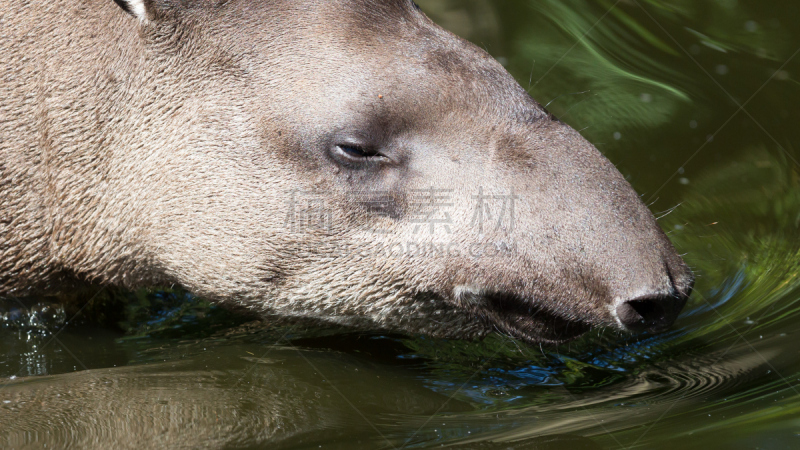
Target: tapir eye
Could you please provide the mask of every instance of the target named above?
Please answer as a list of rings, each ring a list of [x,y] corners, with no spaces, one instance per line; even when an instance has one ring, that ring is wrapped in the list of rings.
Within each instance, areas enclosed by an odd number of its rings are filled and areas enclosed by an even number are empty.
[[[341,143],[334,145],[331,151],[334,160],[343,165],[353,168],[365,168],[372,165],[370,163],[380,162],[388,159],[372,146],[349,143]]]
[[[362,147],[354,145],[341,144],[337,146],[339,151],[351,158],[367,158],[376,154]]]

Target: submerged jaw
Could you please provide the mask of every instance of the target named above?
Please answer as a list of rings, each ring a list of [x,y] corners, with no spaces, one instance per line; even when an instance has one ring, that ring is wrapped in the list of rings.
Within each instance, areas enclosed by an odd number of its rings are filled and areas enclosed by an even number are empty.
[[[517,339],[533,344],[544,343],[555,344],[564,343],[578,338],[590,329],[591,325],[581,320],[566,318],[537,306],[533,303],[513,294],[490,292],[478,288],[463,286],[459,286],[454,291],[455,301],[459,306],[468,310],[474,315],[488,322],[490,326]]]
[[[485,313],[490,320],[502,331],[516,338],[531,343],[547,343],[554,344],[563,343],[577,338],[590,330],[590,324],[577,320],[571,320],[540,308],[529,306],[529,303],[515,296],[505,295],[493,295],[488,297],[487,306]]]

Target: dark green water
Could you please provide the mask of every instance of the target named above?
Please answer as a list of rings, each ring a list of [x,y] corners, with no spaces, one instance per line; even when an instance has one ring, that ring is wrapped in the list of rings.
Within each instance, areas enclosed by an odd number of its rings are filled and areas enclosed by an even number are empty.
[[[179,292],[128,295],[128,306],[104,309],[93,305],[126,296],[104,292],[66,326],[62,311],[42,307],[32,316],[6,303],[0,334],[0,447],[126,447],[343,448],[614,449],[618,448],[709,449],[800,449],[800,283],[797,266],[800,259],[800,107],[800,4],[788,1],[724,0],[707,1],[469,0],[427,0],[418,2],[436,21],[490,50],[547,109],[583,133],[616,164],[646,200],[698,276],[695,293],[671,331],[660,335],[624,336],[602,331],[560,348],[531,348],[494,335],[479,343],[283,327],[267,328]],[[124,332],[97,323],[120,323]]]

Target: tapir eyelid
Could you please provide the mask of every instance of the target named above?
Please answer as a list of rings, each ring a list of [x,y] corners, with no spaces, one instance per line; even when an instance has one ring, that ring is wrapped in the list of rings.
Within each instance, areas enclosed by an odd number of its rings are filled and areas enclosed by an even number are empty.
[[[365,158],[377,155],[377,152],[373,152],[357,145],[340,144],[336,146],[340,151],[347,154],[348,156],[356,158]]]
[[[379,162],[384,160],[389,161],[389,158],[382,154],[368,147],[350,143],[344,144],[345,143],[334,145],[333,151],[335,158],[341,162],[354,168],[359,167],[356,165],[372,162]]]

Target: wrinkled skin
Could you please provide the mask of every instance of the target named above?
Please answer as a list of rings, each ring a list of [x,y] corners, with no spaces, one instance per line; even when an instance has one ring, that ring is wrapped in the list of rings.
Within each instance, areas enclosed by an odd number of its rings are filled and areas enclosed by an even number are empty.
[[[0,295],[18,296],[63,290],[70,278],[129,287],[183,285],[199,296],[269,314],[320,319],[365,328],[470,338],[496,329],[529,342],[563,342],[597,326],[656,331],[671,324],[691,291],[693,276],[637,195],[611,163],[573,129],[551,117],[488,53],[436,26],[408,0],[314,0],[129,2],[130,15],[110,0],[3,2],[0,62]]]

